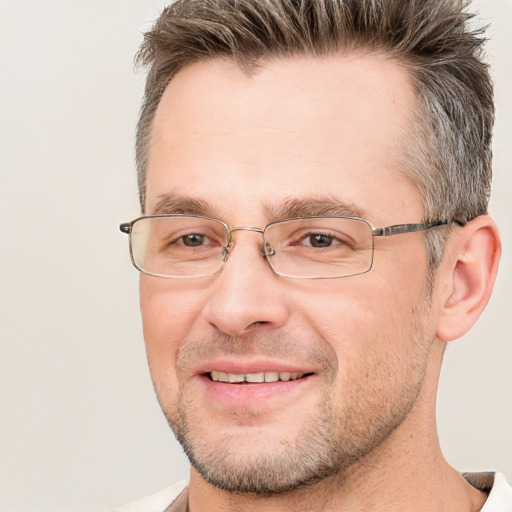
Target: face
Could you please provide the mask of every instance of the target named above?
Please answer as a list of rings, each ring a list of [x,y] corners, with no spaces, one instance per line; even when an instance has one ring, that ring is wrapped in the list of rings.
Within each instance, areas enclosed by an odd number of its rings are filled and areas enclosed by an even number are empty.
[[[223,490],[277,494],[338,473],[384,450],[398,432],[413,428],[411,419],[420,408],[433,335],[426,286],[426,256],[422,233],[376,239],[373,269],[369,273],[340,279],[302,280],[276,276],[264,258],[260,233],[238,230],[233,236],[235,246],[219,274],[195,279],[164,279],[141,274],[140,287],[144,332],[151,375],[164,413],[191,460],[195,473]],[[368,55],[317,59],[285,59],[265,62],[250,77],[229,61],[220,60],[194,64],[181,71],[169,84],[156,113],[147,172],[147,213],[195,213],[219,219],[232,226],[260,227],[283,216],[357,212],[377,227],[422,221],[422,204],[417,188],[397,170],[400,153],[400,138],[411,122],[414,94],[405,70],[388,58]],[[263,374],[268,382],[221,382],[212,380],[212,372],[221,372],[229,379],[261,380]]]

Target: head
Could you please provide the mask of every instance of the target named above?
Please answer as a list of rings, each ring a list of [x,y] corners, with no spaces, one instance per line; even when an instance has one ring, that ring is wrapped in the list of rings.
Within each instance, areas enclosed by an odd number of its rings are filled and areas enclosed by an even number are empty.
[[[144,213],[194,214],[218,219],[232,226],[259,227],[282,218],[344,214],[362,216],[376,226],[433,221],[471,221],[466,227],[453,229],[444,246],[420,233],[377,241],[375,266],[369,273],[341,279],[295,280],[275,275],[262,256],[261,235],[253,231],[236,231],[233,250],[220,272],[205,278],[173,279],[141,275],[141,305],[150,370],[162,408],[201,478],[221,489],[238,492],[281,493],[334,476],[347,477],[350,468],[365,460],[366,468],[379,463],[398,446],[412,450],[433,441],[436,384],[445,342],[469,328],[485,305],[496,268],[498,245],[493,226],[481,217],[486,212],[490,179],[490,133],[493,115],[491,87],[486,66],[479,58],[481,39],[465,26],[469,18],[458,1],[369,1],[207,0],[176,2],[164,11],[138,53],[140,63],[151,66],[137,136],[140,196]],[[246,379],[265,379],[265,383],[235,383],[241,374]],[[432,268],[439,277],[433,286]]]
[[[289,56],[322,56],[355,52],[384,52],[408,69],[417,95],[414,120],[403,138],[402,172],[413,180],[422,194],[425,221],[466,221],[486,213],[490,193],[492,155],[491,140],[494,117],[493,91],[487,65],[482,59],[484,39],[480,30],[472,30],[469,26],[472,16],[464,10],[467,4],[464,0],[358,1],[335,0],[291,1],[271,0],[263,2],[209,0],[202,2],[178,1],[167,7],[146,37],[137,57],[138,64],[149,67],[144,100],[137,129],[136,156],[141,207],[144,213],[146,204],[146,167],[154,115],[167,85],[178,72],[189,64],[221,57],[229,58],[249,74],[262,61]],[[445,230],[436,230],[426,236],[430,265],[434,270],[441,260]]]

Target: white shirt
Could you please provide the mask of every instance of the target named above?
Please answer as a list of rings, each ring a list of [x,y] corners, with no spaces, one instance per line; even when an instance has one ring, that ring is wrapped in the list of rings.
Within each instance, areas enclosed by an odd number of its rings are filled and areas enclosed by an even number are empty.
[[[499,473],[466,473],[462,475],[473,486],[489,494],[484,506],[480,512],[512,512],[512,489],[505,479],[503,475]]]

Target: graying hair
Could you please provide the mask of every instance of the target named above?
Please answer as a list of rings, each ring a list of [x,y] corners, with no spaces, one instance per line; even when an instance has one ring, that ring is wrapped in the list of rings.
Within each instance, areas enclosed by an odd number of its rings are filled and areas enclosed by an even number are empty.
[[[400,163],[401,170],[416,183],[423,197],[425,221],[466,221],[487,212],[491,179],[491,134],[494,121],[493,89],[488,67],[483,58],[484,29],[472,29],[469,24],[474,16],[467,12],[467,0],[179,0],[166,8],[145,37],[136,58],[137,64],[149,68],[144,97],[137,129],[136,156],[141,207],[145,209],[146,167],[154,115],[165,88],[178,71],[188,64],[217,57],[228,57],[247,70],[257,65],[260,60],[288,56],[317,56],[361,50],[387,53],[409,69],[418,97],[414,126],[403,139],[403,158]],[[426,240],[431,268],[436,268],[442,256],[446,229],[438,228],[428,234]]]

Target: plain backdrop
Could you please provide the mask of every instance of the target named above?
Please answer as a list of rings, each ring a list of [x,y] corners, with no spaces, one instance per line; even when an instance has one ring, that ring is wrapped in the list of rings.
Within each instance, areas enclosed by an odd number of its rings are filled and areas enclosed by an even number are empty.
[[[0,0],[0,512],[64,512],[101,511],[148,494],[187,476],[187,462],[166,423],[154,397],[146,364],[138,309],[137,274],[129,262],[126,237],[119,232],[117,225],[138,215],[133,158],[134,129],[143,87],[143,76],[133,72],[132,60],[142,36],[163,6],[163,0]],[[481,0],[473,4],[481,11],[481,18],[492,24],[488,53],[496,83],[497,119],[495,134],[495,173],[491,211],[502,231],[504,254],[495,294],[484,316],[470,334],[448,348],[440,389],[439,424],[442,446],[447,457],[459,470],[498,469],[512,479],[511,285],[512,281],[512,94],[512,2],[508,0]]]

